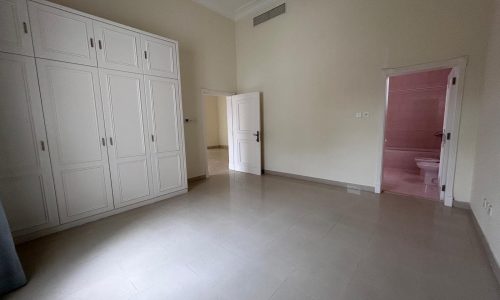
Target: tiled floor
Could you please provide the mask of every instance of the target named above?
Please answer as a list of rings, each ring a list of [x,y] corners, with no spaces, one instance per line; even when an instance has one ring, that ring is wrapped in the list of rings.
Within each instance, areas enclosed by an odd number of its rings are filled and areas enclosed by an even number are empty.
[[[215,149],[208,149],[207,151],[208,167],[208,171],[209,175],[218,175],[227,174],[229,170],[228,167],[228,149],[222,149],[219,148]]]
[[[273,176],[258,176],[230,173],[198,182],[188,194],[46,237],[20,246],[22,260],[31,279],[27,286],[10,295],[8,299],[250,299],[339,299],[344,300],[437,299],[500,299],[499,288],[491,270],[468,211],[446,208],[435,202],[388,194],[377,195],[369,193],[351,194],[340,188]]]
[[[410,195],[423,198],[430,199],[435,201],[439,201],[439,187],[436,185],[425,185],[422,177],[418,174],[412,173],[402,169],[388,168],[384,168],[383,179],[383,190],[387,192],[391,192],[406,195]]]

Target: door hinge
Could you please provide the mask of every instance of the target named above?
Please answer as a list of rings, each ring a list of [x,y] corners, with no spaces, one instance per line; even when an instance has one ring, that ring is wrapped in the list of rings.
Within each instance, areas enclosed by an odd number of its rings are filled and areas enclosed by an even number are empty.
[[[446,185],[442,185],[441,188],[442,193],[443,192],[446,191]]]
[[[452,85],[456,85],[456,82],[457,78],[455,77],[453,77],[452,81]]]

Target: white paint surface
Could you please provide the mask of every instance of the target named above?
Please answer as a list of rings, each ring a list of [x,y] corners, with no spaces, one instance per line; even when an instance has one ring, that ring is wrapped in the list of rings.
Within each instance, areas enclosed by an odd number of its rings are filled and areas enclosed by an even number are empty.
[[[476,126],[486,42],[488,21],[491,9],[490,2],[459,0],[434,1],[430,0],[415,1],[407,0],[398,1],[386,0],[371,2],[349,1],[291,0],[287,2],[287,13],[253,28],[251,18],[243,19],[236,24],[238,92],[263,91],[263,121],[266,137],[264,152],[266,169],[374,187],[376,180],[376,164],[380,156],[385,87],[383,68],[393,68],[445,60],[465,55],[469,57],[465,86],[458,150],[455,187],[456,200],[468,202],[470,198],[476,139]],[[355,118],[355,112],[370,111],[370,118]]]
[[[494,18],[489,40],[488,53],[486,61],[485,82],[483,90],[483,100],[478,133],[477,153],[475,161],[474,178],[471,206],[474,213],[488,241],[492,251],[497,261],[500,262],[500,218],[498,215],[500,204],[500,187],[499,183],[500,165],[500,76],[500,1],[496,0],[496,6]],[[488,210],[491,205],[491,215],[489,217]],[[488,204],[483,207],[483,203]]]

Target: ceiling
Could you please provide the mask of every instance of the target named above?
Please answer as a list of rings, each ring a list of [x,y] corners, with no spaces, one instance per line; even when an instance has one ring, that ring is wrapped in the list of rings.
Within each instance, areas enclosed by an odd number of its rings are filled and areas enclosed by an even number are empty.
[[[229,18],[233,20],[237,20],[248,15],[248,14],[257,12],[277,2],[286,2],[283,0],[279,1],[275,0],[192,0],[199,4],[204,6],[213,11]]]

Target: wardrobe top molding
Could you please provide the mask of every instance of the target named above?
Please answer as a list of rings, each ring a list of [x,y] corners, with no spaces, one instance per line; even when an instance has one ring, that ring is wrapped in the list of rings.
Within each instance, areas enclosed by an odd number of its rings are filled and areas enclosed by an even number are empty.
[[[42,0],[28,0],[31,2],[42,4],[48,6],[65,11],[71,13],[79,15],[93,20],[123,28],[134,32],[152,37],[174,43],[176,44],[176,47],[178,47],[178,41],[148,32],[140,30],[136,28],[132,27],[106,19],[98,17],[97,16],[82,12],[81,11],[64,6],[48,1]]]

